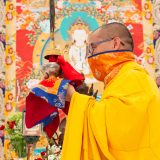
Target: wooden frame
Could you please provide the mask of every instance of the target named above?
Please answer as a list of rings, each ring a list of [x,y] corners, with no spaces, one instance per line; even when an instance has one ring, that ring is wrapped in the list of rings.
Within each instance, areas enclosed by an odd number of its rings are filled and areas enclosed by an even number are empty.
[[[42,131],[42,126],[43,125],[39,124],[31,128],[27,128],[25,122],[25,110],[23,113],[23,120],[22,118],[23,122],[22,123],[23,127],[22,125],[23,131],[23,135],[26,136],[40,136]]]

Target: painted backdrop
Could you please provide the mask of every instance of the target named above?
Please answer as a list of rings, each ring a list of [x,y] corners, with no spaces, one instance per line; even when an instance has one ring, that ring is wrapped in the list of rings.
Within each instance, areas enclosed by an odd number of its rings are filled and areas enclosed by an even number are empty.
[[[72,64],[77,71],[83,72],[86,78],[86,83],[89,85],[94,82],[96,88],[100,88],[102,91],[103,86],[94,79],[89,69],[87,61],[85,57],[86,41],[87,35],[98,27],[105,23],[108,23],[116,21],[124,23],[132,33],[135,43],[135,48],[134,52],[138,62],[142,64],[148,71],[152,77],[155,77],[154,69],[159,67],[159,30],[159,4],[158,0],[149,1],[147,0],[96,0],[92,1],[88,0],[56,0],[55,3],[56,8],[55,35],[55,41],[56,47],[60,49],[65,58]],[[22,111],[25,107],[25,97],[27,96],[28,92],[33,85],[39,82],[42,77],[41,75],[40,68],[46,62],[43,57],[47,54],[53,52],[50,47],[51,40],[50,37],[49,9],[49,0],[5,0],[0,3],[1,12],[0,13],[0,44],[1,48],[0,53],[0,72],[1,77],[0,77],[2,93],[4,93],[4,78],[5,80],[5,89],[4,112],[6,118],[15,112]],[[10,151],[9,144],[6,134],[5,156],[11,158],[12,158],[12,154]],[[155,8],[154,11],[154,46],[153,44],[153,31],[152,2]],[[155,46],[155,56],[154,53],[154,48]],[[4,111],[1,108],[1,113]],[[3,119],[2,121],[0,125],[3,124]]]

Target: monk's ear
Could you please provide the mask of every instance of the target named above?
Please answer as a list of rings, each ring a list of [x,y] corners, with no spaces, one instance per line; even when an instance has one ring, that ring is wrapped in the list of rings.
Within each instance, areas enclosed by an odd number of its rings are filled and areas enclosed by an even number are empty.
[[[119,37],[115,37],[113,40],[114,46],[113,45],[114,49],[115,50],[116,50],[120,49],[121,45],[121,39]]]

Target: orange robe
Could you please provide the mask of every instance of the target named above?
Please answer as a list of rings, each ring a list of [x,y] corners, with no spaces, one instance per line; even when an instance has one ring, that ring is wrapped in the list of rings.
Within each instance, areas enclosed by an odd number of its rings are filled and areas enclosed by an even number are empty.
[[[96,101],[92,97],[75,93],[72,98],[68,115],[61,160],[160,160],[160,93],[155,83],[144,70],[134,62],[129,62],[123,66],[117,75],[110,81],[105,90],[100,101]]]

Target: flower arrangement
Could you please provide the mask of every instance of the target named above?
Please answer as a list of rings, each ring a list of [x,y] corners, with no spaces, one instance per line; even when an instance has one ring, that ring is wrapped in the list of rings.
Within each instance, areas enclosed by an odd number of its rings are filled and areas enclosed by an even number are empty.
[[[38,157],[33,160],[60,160],[61,158],[61,156],[62,146],[64,133],[62,132],[55,132],[52,138],[48,139],[48,141],[49,145],[47,146],[45,151],[41,152],[39,157]],[[61,127],[62,125],[62,121],[60,125]],[[64,120],[63,123],[64,125]]]
[[[17,153],[18,157],[25,157],[26,155],[26,143],[24,135],[23,137],[22,128],[22,114],[21,112],[17,112],[15,113],[9,117],[5,128],[6,128],[8,138],[10,139],[11,149],[12,149]]]
[[[45,160],[46,157],[47,159],[47,155],[48,157],[48,160],[60,160],[61,156],[61,146],[51,145],[53,146],[49,145],[48,146],[48,155],[47,154],[46,152],[41,152],[42,159]]]
[[[40,154],[41,157],[36,158],[33,160],[47,160],[45,159],[52,160],[60,160],[61,156],[61,146],[52,145],[48,145],[47,148],[49,148],[45,151],[41,152],[41,156]]]

